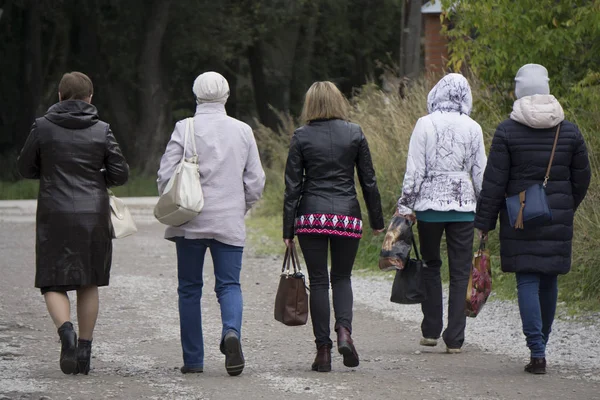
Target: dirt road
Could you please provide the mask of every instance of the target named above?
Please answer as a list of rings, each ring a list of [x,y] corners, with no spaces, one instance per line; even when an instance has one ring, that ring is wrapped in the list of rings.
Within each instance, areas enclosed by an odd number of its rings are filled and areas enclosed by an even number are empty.
[[[184,377],[178,370],[182,363],[178,331],[175,256],[174,246],[162,238],[163,228],[150,218],[147,208],[134,209],[140,230],[135,236],[115,241],[113,274],[110,287],[101,289],[101,311],[94,340],[92,370],[89,376],[65,376],[58,367],[59,345],[57,334],[46,312],[42,296],[33,288],[34,260],[34,224],[31,204],[25,206],[11,205],[0,206],[0,399],[317,399],[600,399],[600,383],[582,378],[577,367],[561,367],[544,376],[532,376],[522,372],[522,363],[506,357],[488,354],[471,345],[461,355],[446,355],[441,346],[429,352],[418,346],[419,334],[415,327],[392,319],[364,303],[356,303],[354,337],[362,364],[356,369],[345,369],[338,354],[334,353],[333,371],[329,373],[310,372],[310,365],[314,356],[314,347],[310,325],[291,329],[273,321],[272,310],[278,278],[279,259],[254,257],[250,247],[246,253],[242,281],[245,305],[242,343],[247,362],[245,372],[235,379],[226,375],[223,357],[219,351],[220,319],[209,257],[205,270],[205,291],[202,304],[206,352],[205,373]]]

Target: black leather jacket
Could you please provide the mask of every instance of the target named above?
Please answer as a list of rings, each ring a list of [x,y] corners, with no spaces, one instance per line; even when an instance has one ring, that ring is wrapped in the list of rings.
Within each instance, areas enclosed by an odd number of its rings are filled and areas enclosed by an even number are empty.
[[[18,170],[23,177],[40,180],[37,208],[36,233],[36,287],[75,286],[89,285],[104,286],[108,284],[112,257],[112,247],[110,229],[110,211],[107,187],[122,185],[128,180],[129,167],[108,124],[100,120],[95,106],[79,100],[66,100],[53,105],[43,117],[37,119],[18,159]]]
[[[362,219],[356,192],[354,175],[355,165],[368,210],[370,224],[373,229],[384,229],[384,223],[380,195],[377,187],[375,173],[367,141],[359,125],[336,119],[330,120],[317,120],[297,129],[291,141],[285,172],[285,182],[286,186],[284,200],[283,238],[290,239],[294,237],[294,224],[296,216],[313,213],[324,213],[351,216]]]

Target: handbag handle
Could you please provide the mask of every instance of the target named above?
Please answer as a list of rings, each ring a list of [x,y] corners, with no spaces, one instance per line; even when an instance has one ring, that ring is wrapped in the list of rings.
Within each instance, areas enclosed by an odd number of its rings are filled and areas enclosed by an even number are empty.
[[[301,269],[300,262],[297,250],[294,242],[293,241],[290,243],[291,247],[291,258],[290,256],[294,269],[294,273],[301,272]]]
[[[548,166],[546,171],[545,178],[543,183],[543,187],[546,188],[550,175],[550,173],[554,158],[558,140],[560,131],[561,124],[559,123],[557,127],[553,146]]]
[[[301,267],[298,254],[293,240],[286,248],[282,269],[282,273],[290,273],[290,264],[293,268],[294,274],[301,272]]]
[[[415,252],[415,254],[417,258],[417,260],[421,260],[420,253],[419,253],[415,238],[414,233],[412,235],[412,240],[413,248]]]
[[[284,273],[290,269],[290,249],[287,245],[284,257],[283,264],[281,272]]]
[[[197,152],[195,138],[194,122],[194,118],[190,117],[185,120],[186,124],[184,132],[184,148],[182,157],[181,161],[182,163],[185,159],[188,147],[188,142],[191,137],[193,156],[197,158]]]

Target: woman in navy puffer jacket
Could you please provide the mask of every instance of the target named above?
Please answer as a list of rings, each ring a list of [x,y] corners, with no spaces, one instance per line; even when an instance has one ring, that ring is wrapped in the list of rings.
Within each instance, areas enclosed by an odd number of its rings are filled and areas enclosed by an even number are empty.
[[[499,125],[494,136],[485,173],[474,226],[485,235],[496,227],[498,214],[500,218],[501,263],[503,272],[515,272],[518,291],[518,300],[524,331],[531,354],[530,363],[524,368],[527,372],[541,374],[546,372],[545,352],[555,313],[557,300],[557,275],[570,272],[574,214],[586,195],[591,175],[587,151],[583,137],[576,125],[564,119],[563,109],[554,96],[550,95],[547,70],[541,65],[527,64],[517,72],[515,93],[517,97],[510,118]],[[525,222],[524,229],[516,229],[510,225],[505,205],[505,198],[517,194],[531,186],[544,180],[557,129],[561,125],[556,150],[546,190],[548,201],[552,214],[552,221],[541,226],[531,227]]]

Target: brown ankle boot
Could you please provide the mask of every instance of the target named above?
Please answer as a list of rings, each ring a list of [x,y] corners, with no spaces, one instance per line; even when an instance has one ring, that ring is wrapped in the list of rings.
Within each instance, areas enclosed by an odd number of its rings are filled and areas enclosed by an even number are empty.
[[[343,362],[346,367],[357,367],[359,364],[359,358],[355,348],[351,337],[350,332],[346,327],[340,326],[337,330],[337,339],[338,349],[339,353],[343,355]]]
[[[327,345],[323,345],[318,348],[316,357],[312,365],[312,370],[320,372],[331,372],[331,346]]]

